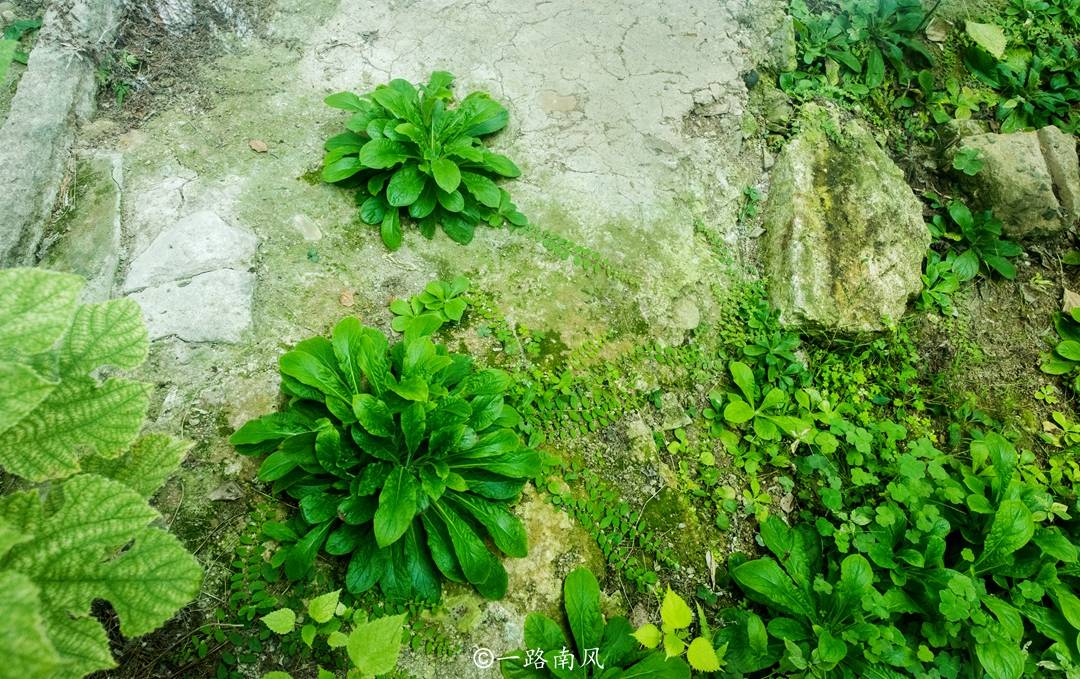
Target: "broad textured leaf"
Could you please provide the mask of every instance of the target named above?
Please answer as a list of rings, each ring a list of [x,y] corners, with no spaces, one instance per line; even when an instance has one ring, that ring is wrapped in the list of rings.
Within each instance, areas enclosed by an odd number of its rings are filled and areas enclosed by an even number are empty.
[[[647,649],[654,649],[661,643],[663,634],[655,624],[648,623],[633,632],[633,636],[641,645]]]
[[[521,172],[519,168],[507,157],[503,155],[494,153],[484,153],[483,164],[485,168],[502,176],[510,178],[514,178],[520,176]]]
[[[95,456],[84,458],[82,465],[83,471],[119,481],[148,499],[153,496],[171,474],[176,471],[185,455],[192,446],[192,442],[178,439],[163,434],[149,434],[137,440],[131,448],[118,457],[110,459]]]
[[[0,435],[0,464],[9,472],[34,481],[65,477],[78,472],[80,458],[91,453],[106,458],[115,457],[132,443],[140,431],[148,405],[149,385],[120,378],[112,378],[100,385],[89,377],[74,377],[64,381],[44,399],[38,407]]]
[[[367,393],[363,393],[353,396],[353,410],[359,422],[367,432],[374,436],[385,437],[393,437],[397,429],[391,412],[383,401]]]
[[[469,192],[483,205],[492,208],[498,208],[501,201],[501,195],[499,189],[491,179],[482,175],[466,171],[461,173],[461,181]]]
[[[332,161],[324,166],[321,175],[324,182],[331,183],[339,182],[352,176],[365,169],[365,164],[356,156],[349,155]]]
[[[348,654],[354,665],[362,675],[376,675],[388,673],[394,670],[397,664],[405,618],[405,614],[381,618],[356,625],[350,633],[347,648]]]
[[[279,360],[279,366],[282,373],[291,377],[308,386],[313,387],[329,397],[333,397],[345,403],[352,403],[352,393],[345,381],[333,347],[330,341],[320,336],[299,343],[293,350],[283,354]]]
[[[77,310],[71,327],[64,339],[60,354],[60,367],[62,371],[87,373],[101,366],[130,369],[140,366],[146,359],[149,347],[148,335],[142,319],[140,308],[133,299],[115,299],[101,304],[83,305]]]
[[[4,613],[0,618],[0,651],[8,668],[18,670],[17,674],[4,675],[28,678],[50,676],[60,665],[60,657],[47,635],[39,589],[26,575],[16,572],[0,570],[0,608]]]
[[[751,404],[756,403],[758,393],[753,373],[748,365],[739,361],[732,361],[729,365],[729,370],[736,385],[742,393],[744,400]]]
[[[292,581],[307,578],[313,566],[319,550],[322,546],[334,522],[328,521],[322,524],[311,528],[290,550],[284,564],[285,573]]]
[[[0,571],[19,572],[38,586],[48,632],[64,663],[74,663],[83,673],[111,665],[106,637],[100,623],[89,617],[91,603],[99,598],[110,602],[119,620],[121,633],[131,637],[155,630],[198,593],[202,573],[197,561],[170,534],[147,525],[160,518],[140,494],[116,481],[93,475],[78,475],[51,489],[49,506],[54,510],[47,514],[34,492],[7,496],[0,506],[0,520],[33,538],[15,546],[0,561]]]
[[[335,108],[352,111],[358,111],[363,110],[363,106],[361,98],[357,95],[351,92],[340,92],[328,96],[324,99],[324,103],[329,106]]]
[[[421,516],[429,549],[433,560],[440,572],[449,579],[455,582],[466,582],[466,578],[459,565],[447,530],[442,520],[432,512],[425,512]]]
[[[394,250],[400,247],[403,236],[401,225],[400,210],[392,208],[387,210],[380,225],[380,236],[387,248]]]
[[[412,153],[405,144],[387,139],[373,139],[365,144],[361,149],[358,158],[360,163],[369,168],[376,169],[383,169],[391,167],[411,157]]]
[[[413,454],[417,451],[426,431],[426,411],[424,403],[413,403],[403,410],[400,417],[401,421],[401,427],[409,453]]]
[[[373,225],[381,224],[389,207],[381,196],[370,196],[360,206],[360,217],[366,224]]]
[[[1066,340],[1059,343],[1055,348],[1055,352],[1062,357],[1071,361],[1075,361],[1080,362],[1080,342],[1072,340]]]
[[[259,444],[268,441],[276,441],[296,435],[313,431],[313,424],[311,420],[294,411],[286,411],[279,413],[273,413],[249,421],[230,436],[229,442],[236,446]]]
[[[380,547],[385,547],[395,542],[408,530],[417,511],[417,503],[420,492],[419,484],[410,470],[403,467],[396,467],[388,477],[379,498],[379,505],[374,517],[374,528],[376,540]]]
[[[501,563],[490,553],[485,545],[466,522],[450,507],[438,503],[433,505],[439,509],[440,516],[445,524],[457,559],[466,578],[481,594],[490,599],[498,599],[505,595],[506,575]]]
[[[577,658],[583,658],[587,649],[599,648],[604,631],[604,621],[600,606],[600,588],[594,575],[587,568],[578,568],[568,574],[564,582],[564,604],[568,621],[578,650]]]
[[[353,554],[347,568],[345,581],[347,589],[354,594],[359,594],[369,590],[379,581],[389,564],[388,555],[389,550],[377,548],[373,537],[361,541],[360,546]]]
[[[621,675],[621,679],[689,679],[691,675],[689,665],[681,658],[667,658],[661,653],[652,653],[645,658],[628,669]]]
[[[78,276],[37,269],[14,268],[0,271],[0,357],[29,356],[43,352],[51,348],[68,328],[76,309],[76,300],[84,284]]]
[[[0,433],[5,431],[39,406],[56,387],[57,383],[40,374],[30,366],[21,363],[0,361]]]
[[[966,21],[965,26],[966,33],[973,41],[997,59],[1001,59],[1004,57],[1007,39],[1002,28],[996,25]]]

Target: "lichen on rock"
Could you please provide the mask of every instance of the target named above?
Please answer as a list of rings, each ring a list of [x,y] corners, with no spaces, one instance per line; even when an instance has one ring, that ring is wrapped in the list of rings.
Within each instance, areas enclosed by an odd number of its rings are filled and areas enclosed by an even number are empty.
[[[810,330],[855,333],[879,331],[904,314],[908,300],[921,289],[921,264],[931,237],[922,219],[922,206],[906,182],[903,174],[860,122],[840,119],[836,114],[811,105],[805,107],[800,131],[783,149],[773,170],[764,219],[766,229],[765,264],[771,301],[781,312],[781,323]]]

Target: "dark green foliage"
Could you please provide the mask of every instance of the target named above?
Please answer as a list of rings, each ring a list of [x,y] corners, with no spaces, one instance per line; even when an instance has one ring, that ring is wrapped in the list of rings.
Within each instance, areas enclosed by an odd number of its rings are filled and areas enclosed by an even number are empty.
[[[1054,326],[1059,338],[1052,350],[1044,355],[1041,365],[1041,369],[1048,374],[1066,376],[1072,378],[1071,385],[1074,391],[1080,395],[1080,307],[1072,308],[1069,313],[1057,313],[1054,317]]]
[[[264,532],[285,546],[272,559],[294,580],[307,576],[320,549],[332,556],[350,556],[345,583],[350,592],[361,593],[378,584],[387,598],[439,598],[441,577],[469,583],[490,599],[505,595],[507,573],[482,539],[487,534],[499,551],[511,556],[524,556],[527,550],[524,528],[506,507],[539,470],[539,455],[524,447],[512,429],[520,418],[503,400],[510,378],[498,370],[476,370],[467,356],[452,354],[423,334],[390,346],[383,334],[348,317],[335,327],[332,339],[314,336],[280,358],[283,390],[290,400],[284,411],[252,420],[234,434],[230,441],[244,454],[267,454],[258,476],[298,502],[301,511],[286,524],[266,523]]]
[[[326,97],[327,105],[353,113],[346,126],[349,130],[326,141],[322,180],[356,188],[361,220],[368,224],[379,225],[385,245],[393,250],[401,246],[403,218],[413,219],[424,237],[433,238],[437,224],[454,240],[465,245],[472,240],[477,223],[484,222],[496,228],[506,222],[519,227],[528,222],[511,201],[508,193],[495,184],[494,179],[520,176],[519,168],[507,157],[487,150],[481,139],[505,127],[510,116],[504,107],[483,92],[472,92],[453,107],[452,84],[455,76],[439,71],[433,73],[428,83],[418,87],[398,78],[362,96],[345,91]]]
[[[1080,52],[1075,44],[1066,41],[1056,45],[1036,48],[1034,53],[1020,59],[999,61],[977,46],[970,47],[964,54],[964,61],[970,72],[981,82],[997,91],[1001,98],[996,109],[1002,132],[1056,125],[1070,134],[1080,128]]]
[[[796,37],[801,64],[799,70],[781,75],[780,84],[789,93],[802,96],[828,92],[843,98],[861,99],[885,82],[887,69],[891,69],[900,82],[905,82],[912,77],[908,62],[915,58],[929,64],[933,59],[918,35],[927,16],[920,0],[858,0],[843,2],[792,0],[790,10],[795,20]]]
[[[690,679],[690,668],[681,657],[666,658],[663,652],[645,652],[633,635],[634,629],[624,616],[605,620],[600,607],[600,588],[595,576],[587,569],[579,568],[569,574],[564,581],[564,609],[571,634],[569,640],[560,625],[543,614],[531,613],[526,618],[524,629],[525,648],[504,654],[517,657],[500,662],[501,675],[507,679],[615,679],[622,676],[655,679]],[[542,659],[538,662],[528,652],[542,650]],[[561,654],[568,654],[572,659],[559,660]],[[595,657],[595,662],[585,662],[588,657]]]
[[[990,275],[996,273],[1010,280],[1016,277],[1016,268],[1009,259],[1023,253],[1022,247],[1013,242],[1002,238],[1002,223],[989,211],[974,213],[961,201],[952,201],[947,208],[947,216],[939,214],[934,216],[930,225],[931,232],[935,237],[957,242],[957,255],[952,261],[952,268],[960,282],[971,280],[981,272]]]

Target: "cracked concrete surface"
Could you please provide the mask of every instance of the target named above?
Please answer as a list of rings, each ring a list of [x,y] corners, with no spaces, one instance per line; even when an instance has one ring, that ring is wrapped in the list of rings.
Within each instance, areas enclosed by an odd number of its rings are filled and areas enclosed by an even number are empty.
[[[199,443],[182,477],[187,498],[202,498],[224,482],[252,483],[258,463],[238,459],[222,431],[272,409],[278,394],[276,364],[283,349],[353,313],[369,324],[388,328],[387,301],[419,292],[431,278],[467,274],[476,289],[491,294],[508,321],[555,334],[570,347],[611,333],[627,346],[649,339],[678,344],[696,324],[710,320],[711,287],[729,285],[736,276],[737,202],[743,188],[760,180],[762,149],[746,147],[740,131],[747,94],[740,75],[754,66],[769,31],[781,21],[780,0],[600,1],[281,0],[264,31],[241,40],[194,77],[213,104],[208,108],[175,104],[138,129],[110,135],[110,120],[97,120],[83,145],[123,155],[123,251],[116,292],[138,259],[168,227],[189,215],[210,210],[228,225],[253,233],[259,243],[251,267],[253,286],[250,309],[214,308],[212,314],[239,316],[248,327],[228,336],[233,346],[170,330],[175,313],[200,313],[199,307],[184,301],[184,286],[204,292],[215,274],[184,269],[192,279],[150,288],[167,310],[147,370],[161,386],[155,427],[185,433]],[[363,91],[394,76],[420,81],[439,68],[458,75],[457,92],[486,89],[510,108],[511,124],[491,142],[522,166],[523,177],[505,186],[545,237],[558,236],[602,258],[613,276],[589,272],[533,235],[481,227],[472,245],[461,247],[440,233],[430,242],[409,226],[401,250],[386,252],[376,230],[359,223],[351,193],[308,179],[319,169],[323,140],[343,129],[345,116],[321,103],[325,95],[344,89]],[[516,581],[504,602],[481,602],[472,591],[448,590],[448,600],[475,613],[477,623],[463,633],[465,642],[504,652],[520,642],[521,623],[527,611],[556,605],[561,577],[583,557],[581,527],[533,535],[535,549],[510,572],[546,575],[552,582]],[[409,653],[407,670],[417,677],[488,677],[465,656],[446,659]],[[214,530],[220,511],[189,499],[178,512],[178,523],[196,532]],[[266,143],[266,153],[252,151],[251,139]]]

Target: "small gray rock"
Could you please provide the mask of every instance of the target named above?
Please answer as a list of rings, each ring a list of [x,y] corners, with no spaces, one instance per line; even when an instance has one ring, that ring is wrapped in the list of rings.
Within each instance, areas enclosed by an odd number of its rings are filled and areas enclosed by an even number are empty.
[[[251,272],[224,269],[198,275],[185,282],[170,282],[144,289],[129,296],[141,305],[151,340],[174,336],[189,342],[238,342],[251,324],[251,309],[255,276]]]
[[[1080,159],[1078,159],[1076,141],[1074,137],[1063,132],[1055,126],[1047,126],[1037,131],[1041,150],[1051,177],[1056,195],[1068,221],[1074,224],[1080,217]]]
[[[257,244],[257,238],[248,230],[230,225],[214,212],[205,210],[187,216],[164,230],[131,264],[124,286],[124,292],[131,292],[162,283],[179,280],[218,269],[227,268],[241,269],[250,266]]]
[[[685,330],[692,330],[696,328],[700,325],[701,315],[697,305],[691,300],[685,297],[676,301],[672,306],[671,317],[671,321],[674,327]]]
[[[957,151],[971,149],[978,151],[984,164],[981,170],[973,177],[961,176],[962,181],[971,189],[974,207],[991,210],[1002,223],[1003,233],[1008,237],[1022,240],[1053,235],[1064,228],[1060,205],[1054,190],[1054,181],[1040,145],[1040,136],[1035,132],[1016,132],[1007,134],[980,134],[963,138]]]

